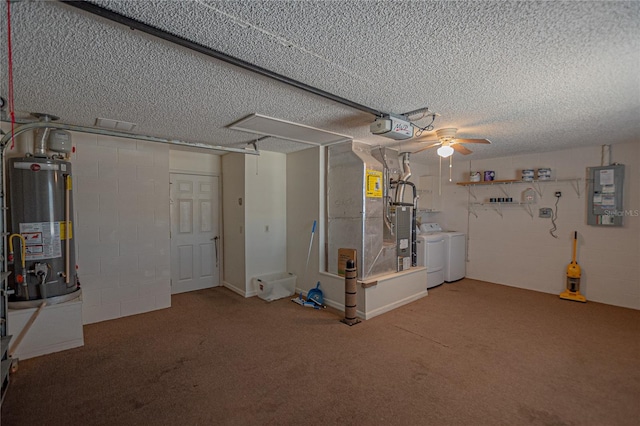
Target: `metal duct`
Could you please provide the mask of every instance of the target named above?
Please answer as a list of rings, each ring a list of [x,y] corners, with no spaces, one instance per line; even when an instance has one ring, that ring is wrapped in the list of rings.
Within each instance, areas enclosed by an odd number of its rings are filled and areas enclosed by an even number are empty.
[[[46,127],[48,128],[43,128],[36,130],[34,141],[34,148],[33,146],[34,157],[43,158],[47,158],[47,142],[50,132],[50,128]]]
[[[410,152],[405,152],[401,153],[402,159],[402,174],[398,180],[403,182],[407,182],[411,176],[410,163]],[[400,203],[404,202],[404,196],[405,184],[398,184],[396,191],[396,195],[395,202]]]
[[[401,170],[397,151],[383,146],[375,147],[371,152],[372,156],[377,160],[382,163],[384,167],[383,178],[384,183],[383,187],[384,211],[384,221],[385,225],[384,234],[384,240],[390,242],[396,242],[394,226],[392,222],[390,208],[392,202],[394,198],[391,194],[390,184],[392,176],[401,175]]]
[[[334,145],[328,148],[327,192],[327,207],[328,223],[327,227],[328,263],[328,272],[337,274],[338,249],[343,248],[357,249],[357,260],[358,276],[361,280],[374,275],[396,272],[396,242],[385,242],[383,237],[385,200],[383,199],[381,186],[378,193],[367,193],[367,186],[378,176],[378,181],[382,186],[383,165],[370,154],[371,146],[357,142],[348,142]]]
[[[43,158],[47,158],[47,143],[51,129],[47,127],[36,129],[35,134],[34,140],[33,153],[34,157]],[[38,119],[42,123],[48,123],[55,120],[58,120],[58,117],[51,115],[47,114],[35,113],[30,114]]]

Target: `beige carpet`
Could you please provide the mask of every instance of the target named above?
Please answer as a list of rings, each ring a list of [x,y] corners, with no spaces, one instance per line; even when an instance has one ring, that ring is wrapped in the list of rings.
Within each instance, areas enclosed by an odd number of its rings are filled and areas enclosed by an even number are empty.
[[[2,407],[2,425],[247,425],[251,424],[446,425],[640,425],[640,312],[591,302],[584,304],[561,300],[556,296],[466,279],[432,289],[428,297],[352,327],[340,323],[341,311],[307,309],[284,299],[269,303],[256,298],[244,299],[224,287],[174,296],[171,309],[85,326],[85,347],[20,362]]]

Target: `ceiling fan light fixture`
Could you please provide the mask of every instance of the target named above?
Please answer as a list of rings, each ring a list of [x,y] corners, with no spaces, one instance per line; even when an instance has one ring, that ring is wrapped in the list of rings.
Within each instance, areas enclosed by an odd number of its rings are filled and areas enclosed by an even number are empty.
[[[437,154],[441,157],[446,158],[450,156],[454,153],[454,149],[450,146],[446,145],[443,145],[437,149]]]
[[[444,141],[450,141],[454,139],[456,135],[457,129],[458,128],[444,128],[436,130],[436,134],[439,140]]]

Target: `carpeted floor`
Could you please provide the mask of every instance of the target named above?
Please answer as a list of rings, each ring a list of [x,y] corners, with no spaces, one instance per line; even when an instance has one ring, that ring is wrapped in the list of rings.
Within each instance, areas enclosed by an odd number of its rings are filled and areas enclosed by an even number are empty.
[[[173,296],[171,309],[85,326],[85,347],[20,362],[2,407],[2,425],[274,425],[325,424],[372,425],[640,425],[640,312],[591,302],[583,304],[561,300],[556,296],[467,279],[433,289],[426,298],[352,327],[339,323],[344,314],[333,309],[315,310],[299,306],[286,299],[268,303],[256,298],[245,299],[223,287]]]

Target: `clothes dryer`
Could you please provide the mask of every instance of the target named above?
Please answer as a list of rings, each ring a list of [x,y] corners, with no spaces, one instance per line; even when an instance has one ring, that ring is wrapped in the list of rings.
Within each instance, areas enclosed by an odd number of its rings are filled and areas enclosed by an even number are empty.
[[[442,233],[430,234],[422,233],[417,236],[417,266],[426,266],[427,272],[427,289],[440,285],[444,282],[445,252],[445,239]]]
[[[445,282],[450,283],[461,279],[466,276],[466,234],[462,232],[452,232],[450,231],[440,234],[444,236],[445,257],[444,278]]]
[[[444,231],[438,223],[425,223],[420,226],[420,235],[442,235],[444,238],[444,263],[444,281],[448,283],[463,279],[466,275],[466,234],[462,232],[452,231]]]

